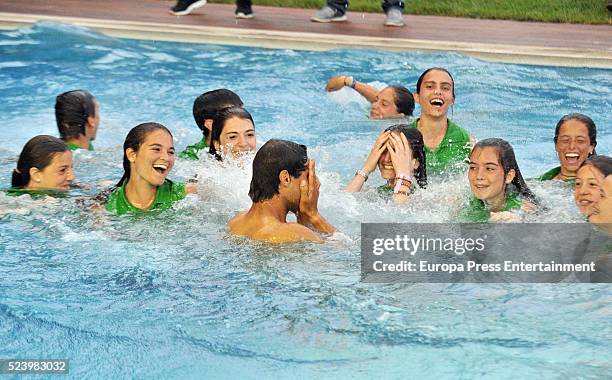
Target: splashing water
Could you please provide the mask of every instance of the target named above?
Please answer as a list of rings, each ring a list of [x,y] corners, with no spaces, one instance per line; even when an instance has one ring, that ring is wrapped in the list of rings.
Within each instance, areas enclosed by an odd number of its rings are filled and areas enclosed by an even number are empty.
[[[376,285],[359,283],[360,222],[443,222],[453,220],[453,213],[469,193],[466,177],[431,180],[427,190],[418,191],[406,207],[398,208],[376,195],[375,187],[383,182],[374,172],[365,192],[351,195],[342,190],[365,159],[376,137],[388,123],[367,121],[367,103],[348,90],[325,94],[325,81],[344,67],[357,79],[378,86],[400,82],[412,90],[420,73],[430,66],[445,66],[455,75],[457,99],[452,118],[478,138],[501,137],[513,143],[524,177],[534,176],[557,164],[552,141],[555,122],[564,114],[577,111],[592,116],[598,126],[598,152],[611,154],[612,73],[608,70],[524,66],[488,63],[456,54],[398,53],[363,50],[311,52],[112,39],[87,29],[44,22],[31,28],[0,33],[0,182],[6,186],[22,145],[35,134],[57,134],[53,109],[55,95],[80,87],[93,92],[101,106],[102,121],[94,151],[74,154],[77,180],[89,186],[73,196],[95,195],[101,188],[100,181],[121,178],[122,143],[129,129],[142,122],[158,121],[172,129],[178,149],[202,138],[191,117],[192,100],[204,91],[224,86],[238,92],[255,119],[259,145],[271,138],[290,139],[307,145],[322,182],[319,209],[342,233],[323,245],[301,244],[272,246],[229,236],[225,224],[236,212],[250,206],[248,195],[253,155],[220,163],[205,156],[196,162],[178,159],[171,177],[179,181],[197,177],[201,191],[178,203],[174,209],[157,215],[112,216],[84,211],[73,198],[37,200],[0,195],[0,357],[71,358],[71,377],[197,378],[326,377],[438,378],[477,377],[514,378],[608,378],[610,371],[612,337],[609,332],[612,296],[609,286],[578,284],[537,285],[409,284]],[[562,184],[529,182],[549,210],[539,217],[543,221],[581,221],[568,189]]]

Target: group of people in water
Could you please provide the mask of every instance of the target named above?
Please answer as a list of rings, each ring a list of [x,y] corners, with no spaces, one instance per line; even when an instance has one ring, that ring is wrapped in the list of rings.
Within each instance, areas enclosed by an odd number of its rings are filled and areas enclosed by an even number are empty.
[[[537,213],[541,204],[528,186],[520,170],[511,144],[503,139],[490,138],[479,141],[448,118],[448,111],[455,101],[455,84],[451,73],[443,68],[435,67],[427,70],[419,77],[414,94],[402,86],[391,86],[378,90],[349,76],[334,76],[327,82],[327,92],[349,87],[361,94],[372,104],[370,118],[398,121],[378,135],[368,156],[344,189],[348,192],[362,192],[365,183],[377,168],[386,183],[377,189],[381,196],[398,203],[409,202],[413,193],[448,173],[466,172],[472,193],[471,201],[459,217],[462,222],[514,221],[521,219],[517,212]],[[228,89],[215,89],[197,97],[193,106],[193,116],[203,138],[177,155],[186,160],[212,159],[221,160],[254,151],[253,170],[249,193],[253,206],[228,221],[229,231],[234,234],[271,242],[322,241],[320,234],[332,234],[336,229],[318,212],[319,184],[314,160],[309,159],[306,146],[290,141],[271,139],[257,151],[255,124],[239,96]],[[44,135],[34,137],[25,144],[12,175],[11,195],[67,192],[74,181],[72,150],[92,149],[100,121],[99,105],[88,91],[76,90],[58,95],[55,109],[60,138]],[[190,193],[199,191],[196,183],[177,183],[167,178],[175,163],[176,155],[172,133],[163,125],[152,122],[137,125],[128,134],[123,145],[123,176],[116,184],[96,197],[103,209],[115,214],[135,213],[167,209]],[[596,125],[588,116],[576,113],[563,116],[555,127],[554,141],[560,164],[536,179],[541,181],[556,180],[574,186],[574,197],[580,212],[590,221],[612,233],[612,158],[596,154]],[[416,103],[421,107],[420,117],[411,119]],[[297,223],[286,222],[290,211],[296,215]]]

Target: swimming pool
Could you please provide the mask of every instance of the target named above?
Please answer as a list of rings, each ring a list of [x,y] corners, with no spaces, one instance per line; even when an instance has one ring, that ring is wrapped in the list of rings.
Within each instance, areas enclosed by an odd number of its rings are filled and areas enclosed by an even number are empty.
[[[530,178],[556,164],[552,138],[555,123],[564,114],[576,111],[592,116],[598,126],[598,152],[610,154],[612,146],[612,71],[494,64],[455,54],[394,53],[364,50],[309,52],[112,39],[83,28],[42,22],[31,29],[0,32],[0,183],[8,186],[17,154],[31,136],[43,133],[56,135],[53,107],[56,94],[79,87],[94,93],[101,106],[102,122],[94,152],[78,152],[75,159],[77,179],[87,184],[121,177],[121,145],[128,130],[139,123],[154,120],[169,126],[179,149],[200,139],[190,112],[194,97],[207,90],[226,86],[240,94],[255,120],[260,144],[271,138],[284,138],[307,144],[323,181],[320,210],[343,233],[327,244],[272,247],[227,236],[225,223],[237,210],[248,206],[248,170],[231,164],[221,170],[215,162],[177,162],[171,178],[184,179],[196,173],[207,180],[202,192],[155,218],[143,216],[116,218],[85,213],[72,200],[49,200],[45,207],[33,207],[29,197],[12,198],[0,193],[0,208],[15,210],[0,217],[0,358],[70,358],[70,378],[260,378],[264,377],[327,378],[605,378],[612,376],[611,291],[609,285],[567,284],[546,285],[410,284],[379,285],[359,283],[359,221],[449,221],[453,215],[443,203],[458,202],[467,192],[467,181],[437,183],[418,195],[417,202],[398,212],[371,192],[353,195],[341,191],[367,154],[382,125],[366,120],[366,105],[348,91],[327,95],[322,88],[331,74],[348,73],[366,82],[407,84],[412,90],[419,74],[430,66],[445,66],[455,75],[457,99],[452,119],[479,138],[502,137],[513,143],[523,173]],[[565,186],[534,184],[534,189],[552,209],[541,218],[548,221],[581,221]],[[96,186],[81,193],[95,194]]]

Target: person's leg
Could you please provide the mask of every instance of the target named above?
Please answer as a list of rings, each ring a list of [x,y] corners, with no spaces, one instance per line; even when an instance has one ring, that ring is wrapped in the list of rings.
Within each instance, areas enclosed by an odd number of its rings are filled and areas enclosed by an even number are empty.
[[[402,0],[383,0],[382,7],[386,15],[385,26],[404,26],[402,15],[405,5]]]
[[[327,0],[327,6],[328,6],[343,15],[345,14],[347,9],[348,9],[349,1],[347,0]]]
[[[399,9],[403,11],[405,7],[405,5],[404,1],[400,0],[383,0],[382,7],[383,11],[386,13],[390,10],[389,9],[394,7]]]
[[[316,12],[314,16],[310,17],[312,21],[321,22],[333,22],[346,21],[346,16],[345,14],[348,7],[348,0],[327,0],[327,5],[322,8]]]
[[[235,14],[236,18],[253,18],[252,4],[252,0],[236,0],[236,9]]]

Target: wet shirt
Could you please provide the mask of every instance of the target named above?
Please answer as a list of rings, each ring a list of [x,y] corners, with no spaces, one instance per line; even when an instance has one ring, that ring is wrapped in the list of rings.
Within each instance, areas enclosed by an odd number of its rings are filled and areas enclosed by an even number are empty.
[[[157,188],[157,192],[154,200],[150,207],[145,210],[137,208],[130,203],[125,194],[125,190],[126,180],[123,184],[112,191],[109,196],[106,205],[106,210],[115,214],[120,215],[128,213],[139,213],[154,210],[162,210],[171,208],[174,202],[185,198],[186,196],[185,184],[173,182],[169,180],[165,180],[163,184]]]
[[[539,181],[543,181],[554,180],[554,178],[561,172],[561,168],[560,166],[549,170],[547,172],[536,178]],[[570,178],[569,179],[561,180],[571,185],[575,185],[575,178]]]
[[[487,208],[484,202],[472,196],[468,205],[461,213],[460,218],[462,222],[475,223],[486,223],[491,216],[491,212]],[[502,211],[507,211],[520,209],[522,205],[522,201],[518,198],[518,194],[514,193],[511,193],[507,196],[505,205]]]
[[[79,149],[83,149],[78,146],[78,145],[71,143],[66,143],[70,151],[75,151]],[[95,149],[90,141],[88,148],[89,151],[93,151]]]
[[[447,132],[438,147],[434,150],[424,147],[426,158],[426,166],[428,174],[432,174],[441,173],[447,171],[462,171],[466,169],[469,157],[471,147],[470,136],[468,132],[450,120],[448,120]],[[412,124],[412,128],[417,128],[419,119],[417,117]]]
[[[179,157],[186,159],[193,160],[198,160],[200,151],[201,151],[208,148],[209,147],[206,142],[204,137],[202,140],[195,144],[187,146],[183,151],[179,153]]]
[[[49,196],[57,198],[64,198],[68,197],[68,193],[64,191],[48,190],[32,190],[21,188],[11,188],[6,190],[6,194],[10,196],[14,196],[29,195],[34,199],[39,199],[44,197]]]
[[[377,188],[377,192],[382,198],[392,197],[394,193],[394,188],[389,186],[385,184],[378,187]],[[413,184],[410,189],[410,190],[409,194],[413,194],[415,191],[415,187]]]

